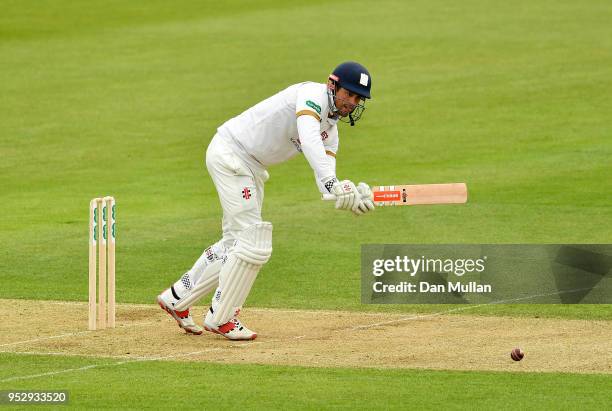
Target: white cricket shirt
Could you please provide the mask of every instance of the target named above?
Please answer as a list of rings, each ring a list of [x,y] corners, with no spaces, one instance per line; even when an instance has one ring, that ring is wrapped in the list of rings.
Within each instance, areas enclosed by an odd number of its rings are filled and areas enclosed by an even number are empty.
[[[335,159],[329,157],[335,157],[339,144],[337,120],[329,117],[329,105],[326,84],[304,82],[293,85],[266,99],[226,122],[218,128],[219,134],[229,136],[252,158],[265,167],[286,161],[302,151],[319,180],[335,176]],[[311,127],[317,124],[304,121],[309,127],[300,127],[302,134],[298,133],[297,119],[303,116],[314,119],[318,122],[318,127]]]

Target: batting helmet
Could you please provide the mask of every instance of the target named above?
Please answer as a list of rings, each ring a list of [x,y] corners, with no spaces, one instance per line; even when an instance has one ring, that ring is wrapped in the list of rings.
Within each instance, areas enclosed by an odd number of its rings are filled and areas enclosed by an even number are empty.
[[[365,98],[371,98],[370,89],[371,91],[371,78],[367,69],[359,63],[353,62],[344,62],[335,68],[329,78],[341,87],[359,95]]]

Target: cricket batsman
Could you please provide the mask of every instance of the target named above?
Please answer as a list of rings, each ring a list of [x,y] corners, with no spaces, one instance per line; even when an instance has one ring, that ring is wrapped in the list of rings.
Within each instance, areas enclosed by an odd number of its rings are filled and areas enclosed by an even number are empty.
[[[365,110],[365,100],[371,98],[371,76],[366,68],[355,62],[345,62],[336,67],[326,83],[305,82],[293,85],[266,99],[221,125],[206,150],[206,167],[216,187],[223,211],[221,240],[206,248],[193,267],[157,297],[158,304],[177,321],[178,325],[188,333],[201,334],[204,330],[193,321],[189,308],[206,294],[214,290],[211,306],[204,318],[204,329],[232,340],[253,340],[258,335],[239,321],[237,317],[261,268],[270,258],[272,251],[272,224],[262,220],[261,214],[264,195],[264,184],[270,178],[265,168],[288,160],[299,153],[303,154],[314,172],[316,182],[321,193],[335,196],[335,208],[362,215],[374,210],[370,187],[364,183],[355,184],[349,180],[340,181],[336,175],[336,155],[339,145],[338,120],[354,126]]]

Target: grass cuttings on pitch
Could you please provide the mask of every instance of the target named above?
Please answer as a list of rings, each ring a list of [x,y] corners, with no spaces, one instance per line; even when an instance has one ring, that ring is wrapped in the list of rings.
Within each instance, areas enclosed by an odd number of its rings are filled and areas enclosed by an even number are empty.
[[[98,359],[74,357],[38,356],[0,354],[0,358],[5,366],[0,369],[0,389],[41,390],[69,390],[71,406],[91,408],[193,408],[210,407],[235,410],[237,402],[248,404],[247,408],[266,409],[278,408],[347,409],[368,409],[445,408],[451,405],[460,408],[509,408],[518,409],[603,408],[609,403],[610,379],[608,375],[578,375],[570,374],[431,371],[288,367],[249,365],[240,366],[234,365],[191,364],[161,361],[131,362],[120,364],[121,360]],[[5,379],[54,372],[58,374],[5,382]]]
[[[359,310],[359,246],[363,243],[610,243],[612,212],[610,207],[612,78],[611,2],[539,1],[515,0],[494,5],[484,0],[418,2],[337,2],[333,9],[315,0],[305,3],[236,1],[231,3],[183,1],[169,5],[159,1],[89,1],[86,8],[70,1],[9,2],[0,14],[0,143],[1,163],[0,298],[85,300],[87,293],[87,224],[89,199],[110,193],[117,198],[117,290],[119,302],[153,302],[155,295],[191,266],[204,248],[220,236],[220,209],[217,196],[203,165],[204,150],[218,125],[287,85],[306,80],[324,81],[332,68],[341,61],[355,58],[371,69],[374,96],[357,128],[341,124],[338,176],[372,184],[468,182],[470,197],[468,205],[381,209],[359,220],[319,200],[312,173],[302,157],[271,169],[263,216],[274,224],[274,254],[256,284],[247,304],[258,306]],[[478,309],[483,313],[609,318],[610,307],[504,307]],[[320,31],[322,10],[329,22],[344,22]],[[358,30],[345,28],[361,20]]]

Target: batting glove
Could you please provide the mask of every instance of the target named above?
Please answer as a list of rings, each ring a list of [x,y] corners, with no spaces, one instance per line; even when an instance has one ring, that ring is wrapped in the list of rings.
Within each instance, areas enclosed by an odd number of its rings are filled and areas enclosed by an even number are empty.
[[[363,214],[359,209],[359,205],[361,201],[361,196],[353,182],[349,180],[344,180],[339,182],[335,182],[332,187],[331,191],[336,197],[335,209],[349,210],[357,214]]]
[[[373,194],[371,188],[365,182],[361,182],[357,185],[357,189],[360,195],[361,199],[358,205],[359,210],[364,214],[374,210],[375,206],[372,200],[373,198]]]

